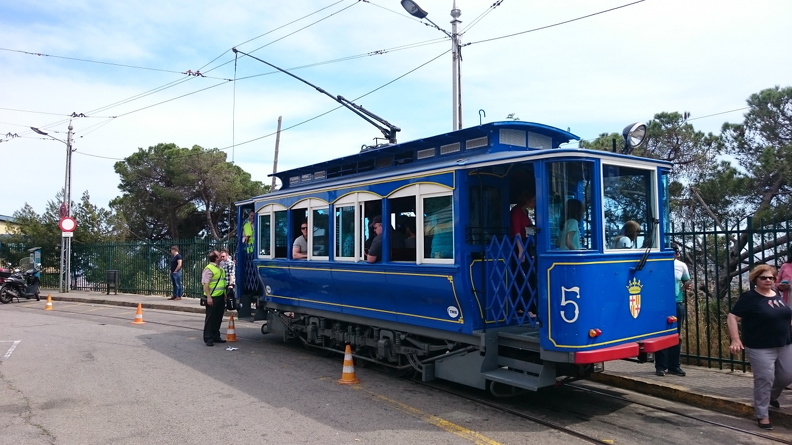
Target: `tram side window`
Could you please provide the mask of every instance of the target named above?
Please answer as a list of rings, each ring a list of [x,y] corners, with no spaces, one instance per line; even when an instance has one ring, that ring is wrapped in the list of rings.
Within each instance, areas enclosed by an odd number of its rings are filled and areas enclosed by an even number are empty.
[[[453,215],[452,198],[449,194],[448,196],[428,197],[423,198],[424,228],[424,258],[443,259],[453,259],[453,234],[454,226]]]
[[[267,256],[271,255],[271,222],[272,214],[263,214],[258,216],[258,225],[257,223],[258,232],[255,237],[258,242],[259,254],[263,256]]]
[[[287,213],[284,209],[284,211],[278,211],[274,212],[275,249],[275,258],[286,258],[289,246],[287,235],[288,222]]]
[[[292,229],[291,233],[292,233],[288,248],[292,253],[292,259],[308,259],[308,235],[311,234],[311,227],[308,221],[308,209],[296,209],[292,211],[291,219],[292,223],[291,227]],[[295,258],[294,254],[295,248],[300,254],[305,255]],[[303,236],[302,226],[307,228],[307,232]]]
[[[329,255],[328,249],[329,233],[330,228],[329,225],[329,211],[326,207],[325,209],[312,209],[313,222],[312,227],[310,227],[312,239],[312,250],[314,256],[318,256],[325,257]]]
[[[355,206],[342,206],[335,208],[335,257],[349,259],[354,258],[355,254]]]
[[[608,247],[613,249],[628,248],[657,247],[657,234],[648,235],[654,230],[650,225],[655,218],[653,213],[655,208],[653,188],[654,171],[623,166],[605,165],[603,169],[603,207],[604,222],[603,227],[605,239],[609,240]]]
[[[416,200],[415,196],[407,196],[398,198],[389,199],[390,209],[389,221],[391,222],[390,237],[390,257],[391,261],[405,261],[416,262]]]
[[[562,250],[576,250],[593,248],[592,238],[594,221],[595,216],[592,212],[592,192],[593,162],[570,161],[568,162],[555,162],[548,165],[549,189],[551,193],[549,211],[549,219],[551,226],[551,244],[554,248]]]

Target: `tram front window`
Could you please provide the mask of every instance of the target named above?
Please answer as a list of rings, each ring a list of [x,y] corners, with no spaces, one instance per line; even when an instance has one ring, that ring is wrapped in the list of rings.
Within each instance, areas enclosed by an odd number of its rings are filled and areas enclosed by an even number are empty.
[[[548,164],[549,189],[551,193],[549,208],[549,216],[551,243],[552,248],[563,250],[577,250],[594,248],[592,241],[593,226],[595,222],[591,207],[592,203],[592,190],[593,162],[570,161],[568,162],[555,162]]]
[[[656,206],[654,201],[653,184],[654,171],[623,166],[603,165],[603,212],[604,222],[603,227],[605,239],[609,241],[607,247],[614,249],[656,247],[657,237],[651,224],[654,219],[654,210]]]

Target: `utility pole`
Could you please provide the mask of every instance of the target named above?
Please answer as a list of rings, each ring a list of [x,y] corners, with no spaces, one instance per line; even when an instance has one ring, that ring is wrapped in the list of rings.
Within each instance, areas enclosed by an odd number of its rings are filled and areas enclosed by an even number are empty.
[[[67,293],[70,291],[70,271],[71,247],[72,233],[62,232],[61,257],[60,291]],[[73,127],[70,120],[66,142],[66,168],[64,190],[64,197],[65,211],[65,217],[70,217],[71,195],[71,161],[73,149],[72,135]]]
[[[274,156],[273,173],[271,187],[271,192],[275,191],[276,182],[276,178],[274,175],[277,171],[277,165],[279,153],[279,145],[281,129],[282,120],[282,116],[279,116],[278,121],[275,147]]]

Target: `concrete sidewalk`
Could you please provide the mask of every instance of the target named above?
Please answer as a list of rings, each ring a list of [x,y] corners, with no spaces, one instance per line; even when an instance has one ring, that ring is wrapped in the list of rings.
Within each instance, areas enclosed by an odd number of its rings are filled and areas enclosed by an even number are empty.
[[[742,416],[753,422],[754,414],[752,402],[753,379],[751,374],[737,371],[722,370],[682,365],[688,375],[681,377],[669,374],[664,377],[655,376],[653,364],[621,360],[606,363],[605,372],[592,376],[592,380],[613,386],[728,414]],[[102,292],[76,291],[64,293],[42,289],[42,308],[49,294],[53,301],[67,301],[135,307],[141,303],[145,309],[153,309],[205,313],[204,308],[200,306],[198,298],[184,298],[178,301],[170,300],[164,296],[157,296],[130,294],[107,294]],[[792,428],[792,391],[784,391],[779,400],[782,409],[770,409],[772,424]]]

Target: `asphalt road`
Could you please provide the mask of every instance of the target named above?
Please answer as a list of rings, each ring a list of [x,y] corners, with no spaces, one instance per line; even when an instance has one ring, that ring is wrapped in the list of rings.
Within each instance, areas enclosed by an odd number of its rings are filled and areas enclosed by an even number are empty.
[[[143,313],[144,325],[134,325],[135,309],[127,307],[60,302],[55,311],[44,311],[37,302],[0,305],[0,444],[238,444],[261,443],[296,444],[550,444],[574,445],[585,441],[503,412],[361,366],[355,366],[359,385],[339,385],[343,363],[342,356],[321,357],[294,345],[260,333],[260,324],[239,320],[235,324],[238,342],[206,347],[202,341],[203,315],[194,313],[148,310]],[[761,439],[741,436],[731,431],[621,401],[610,401],[563,387],[510,401],[510,408],[529,412],[613,444],[678,443],[768,443]],[[734,424],[745,424],[743,420],[666,402],[661,404]]]
[[[369,369],[355,368],[360,385],[338,385],[342,373],[343,357],[326,358],[260,334],[260,325],[244,321],[235,323],[238,342],[206,347],[201,340],[203,317],[199,314],[149,310],[143,313],[144,325],[134,325],[134,308],[59,302],[57,311],[42,311],[41,305],[23,302],[0,306],[0,443],[39,444],[234,444],[239,443],[322,444],[396,443],[471,444],[523,443],[526,433],[543,443],[568,445],[580,442],[509,416],[498,420],[500,414],[486,407],[462,406],[453,395],[430,394],[406,381]]]

